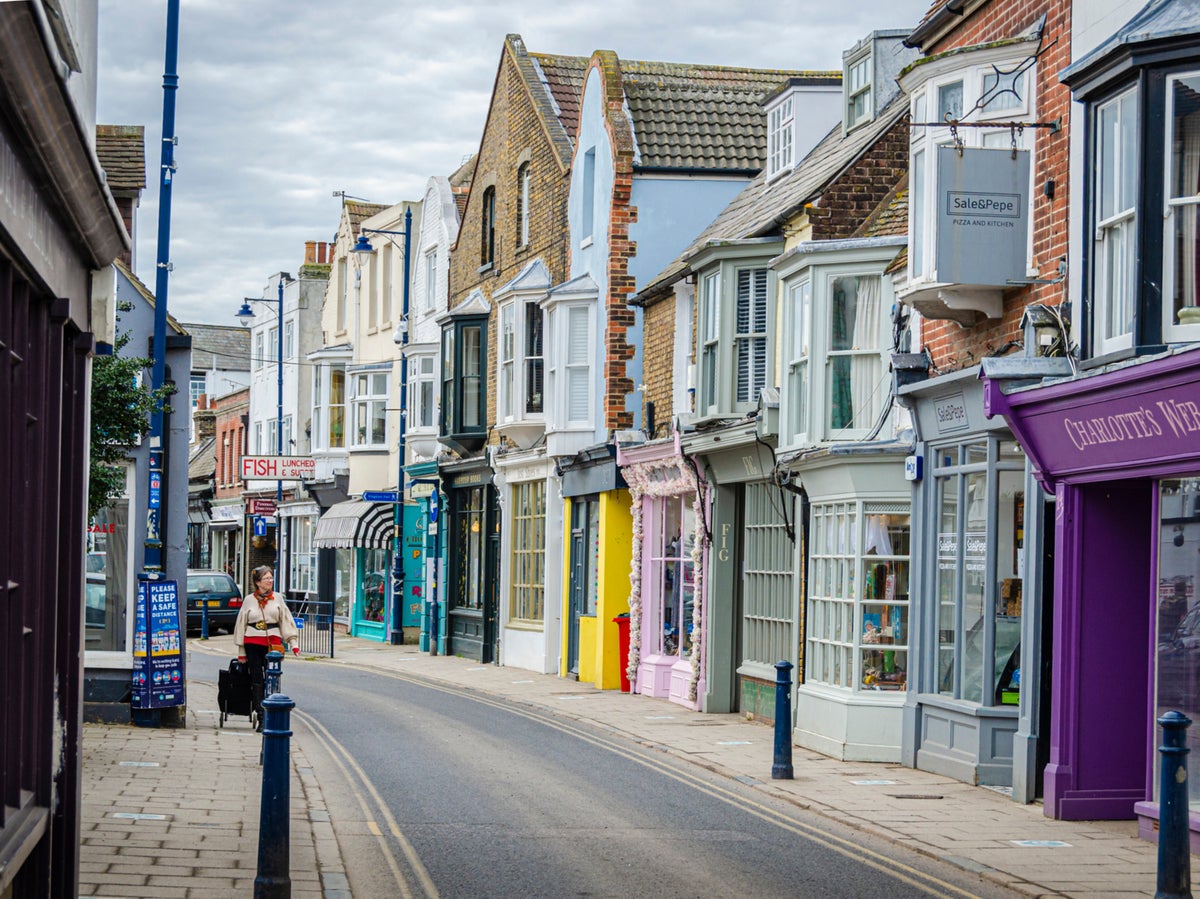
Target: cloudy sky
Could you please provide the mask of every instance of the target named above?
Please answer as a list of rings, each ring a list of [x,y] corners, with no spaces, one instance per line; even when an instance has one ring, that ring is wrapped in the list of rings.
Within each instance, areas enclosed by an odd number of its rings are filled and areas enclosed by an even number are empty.
[[[176,130],[179,140],[172,215],[170,312],[180,320],[230,323],[242,296],[260,296],[272,272],[297,270],[306,240],[331,240],[341,207],[335,190],[385,204],[421,197],[430,174],[450,174],[477,148],[505,33],[520,33],[531,51],[586,56],[596,49],[612,49],[624,58],[794,69],[841,69],[841,51],[874,29],[912,28],[929,6],[929,0],[806,0],[753,4],[714,0],[604,0],[599,3],[463,0],[416,4],[403,0],[359,0],[353,4],[320,0],[182,0]],[[145,125],[149,184],[139,214],[136,272],[153,289],[157,246],[157,169],[160,156],[166,3],[161,0],[100,0],[99,122]]]

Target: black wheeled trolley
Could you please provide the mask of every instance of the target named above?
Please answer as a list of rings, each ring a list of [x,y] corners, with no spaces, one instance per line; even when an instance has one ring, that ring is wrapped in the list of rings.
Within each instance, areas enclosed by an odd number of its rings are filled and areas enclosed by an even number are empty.
[[[250,673],[245,664],[235,659],[230,661],[228,668],[218,671],[218,689],[219,723],[222,728],[226,720],[232,715],[245,715],[254,723],[253,695]]]

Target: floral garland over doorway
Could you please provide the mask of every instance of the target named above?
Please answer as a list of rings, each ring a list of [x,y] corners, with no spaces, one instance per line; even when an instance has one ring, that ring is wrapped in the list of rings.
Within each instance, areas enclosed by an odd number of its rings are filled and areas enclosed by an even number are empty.
[[[708,546],[708,531],[705,525],[702,485],[683,457],[677,454],[660,460],[630,464],[622,469],[632,500],[632,544],[630,582],[630,646],[627,678],[636,686],[636,676],[641,661],[642,601],[642,565],[644,541],[644,498],[665,498],[691,494],[694,519],[692,557],[694,577],[693,638],[689,659],[692,669],[688,692],[689,702],[696,702],[703,662],[705,638],[704,561]]]

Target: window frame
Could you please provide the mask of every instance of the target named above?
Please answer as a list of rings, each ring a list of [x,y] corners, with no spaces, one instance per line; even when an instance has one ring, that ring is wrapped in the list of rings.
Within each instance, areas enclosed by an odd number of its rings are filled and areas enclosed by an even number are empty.
[[[314,363],[312,392],[313,398],[313,418],[310,443],[314,452],[347,450],[345,426],[347,417],[346,388],[346,366],[345,362],[319,361]],[[333,399],[335,375],[341,375],[341,403],[335,403]],[[340,443],[335,440],[334,431],[335,421],[341,425]]]
[[[496,189],[494,185],[488,185],[484,190],[482,196],[480,270],[484,271],[489,269],[495,264],[496,202]]]
[[[767,113],[768,121],[767,178],[768,182],[792,170],[795,163],[795,93],[789,91],[780,97]]]
[[[439,440],[452,448],[473,451],[481,448],[486,437],[488,412],[487,397],[488,314],[472,314],[449,319],[443,326],[441,346],[442,378],[442,390],[440,394]],[[469,377],[465,374],[466,348],[465,334],[470,331],[478,331],[479,340],[476,373]],[[465,401],[470,387],[468,380],[473,381],[479,422],[468,426],[464,421]]]
[[[1135,85],[1130,87],[1096,104],[1090,112],[1089,119],[1092,142],[1092,189],[1091,194],[1093,226],[1091,232],[1093,298],[1091,327],[1093,348],[1103,355],[1132,347],[1134,338],[1132,309],[1136,304],[1137,287],[1134,272],[1131,267],[1128,287],[1130,291],[1129,304],[1128,331],[1110,336],[1104,336],[1111,318],[1122,319],[1112,311],[1118,306],[1112,300],[1107,274],[1106,245],[1110,232],[1128,229],[1125,239],[1130,241],[1127,261],[1132,263],[1136,257],[1136,246],[1139,218],[1137,214],[1140,198],[1139,179],[1134,179],[1132,205],[1100,220],[1102,208],[1101,195],[1105,161],[1103,155],[1104,143],[1100,134],[1101,116],[1106,107],[1116,106],[1119,115],[1121,103],[1129,98],[1134,103],[1135,135],[1132,157],[1136,173],[1139,154],[1136,133],[1136,119],[1140,111],[1140,95]],[[1117,162],[1114,173],[1119,182],[1122,159]],[[1123,136],[1119,120],[1116,134]],[[1117,152],[1130,149],[1118,145]]]
[[[1200,66],[1172,72],[1165,78],[1164,97],[1165,104],[1163,117],[1164,137],[1163,243],[1161,277],[1162,286],[1160,311],[1163,343],[1175,343],[1200,341],[1200,320],[1194,323],[1175,323],[1176,255],[1176,242],[1174,238],[1177,218],[1182,210],[1189,209],[1196,220],[1198,235],[1194,238],[1196,251],[1200,251],[1200,192],[1187,197],[1174,197],[1172,188],[1175,111],[1176,96],[1172,85],[1184,79],[1200,80]],[[1193,276],[1200,289],[1200,265]]]
[[[391,430],[387,411],[390,392],[390,379],[391,369],[390,364],[387,368],[352,369],[347,373],[350,380],[350,394],[349,402],[352,442],[348,448],[358,450],[380,450],[389,448]],[[374,440],[376,420],[382,420],[383,430],[380,440]],[[365,423],[360,437],[360,415]],[[362,389],[365,380],[367,389]]]
[[[409,383],[408,394],[409,410],[406,427],[410,433],[434,431],[437,423],[436,411],[438,394],[437,387],[436,356],[432,353],[415,354],[410,352],[408,356],[409,366]],[[428,386],[428,397],[424,396],[422,390]],[[428,362],[428,371],[421,370]],[[428,417],[428,423],[421,422],[424,417]]]
[[[546,480],[538,480],[515,482],[510,485],[512,498],[509,556],[509,622],[529,626],[543,627],[545,619],[545,572],[547,527]]]
[[[521,163],[517,170],[516,213],[516,239],[517,249],[527,249],[530,242],[530,207],[531,185],[531,165],[529,160]]]
[[[844,114],[844,130],[848,132],[872,120],[874,116],[873,102],[874,92],[873,76],[874,72],[873,58],[868,47],[859,55],[845,63],[843,70],[843,83],[846,87]],[[863,111],[856,117],[854,110],[855,105],[861,98],[863,102]],[[856,85],[854,80],[858,75],[858,70],[864,67],[862,81]]]
[[[424,283],[420,301],[422,304],[417,311],[427,315],[435,311],[437,307],[438,257],[438,247],[434,246],[427,250],[423,256]]]

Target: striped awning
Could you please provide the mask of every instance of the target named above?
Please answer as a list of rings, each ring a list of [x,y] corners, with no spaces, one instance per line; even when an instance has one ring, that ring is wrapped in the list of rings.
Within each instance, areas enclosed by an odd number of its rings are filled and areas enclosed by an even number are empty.
[[[384,549],[390,548],[393,543],[395,505],[388,503],[375,503],[350,500],[338,503],[330,507],[318,520],[314,538],[315,545],[320,548],[350,548],[354,547]]]

